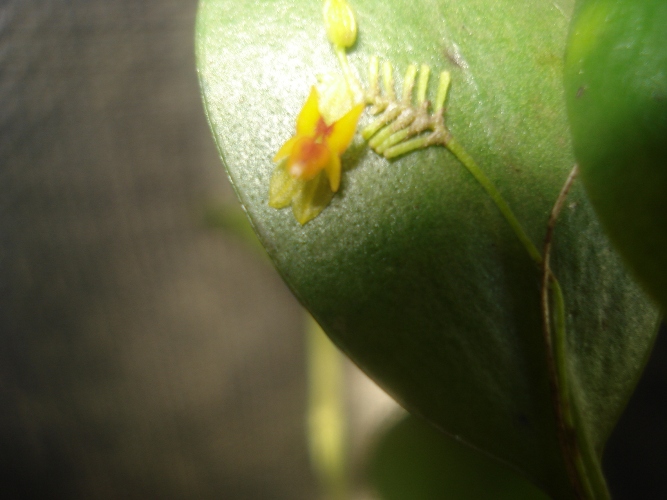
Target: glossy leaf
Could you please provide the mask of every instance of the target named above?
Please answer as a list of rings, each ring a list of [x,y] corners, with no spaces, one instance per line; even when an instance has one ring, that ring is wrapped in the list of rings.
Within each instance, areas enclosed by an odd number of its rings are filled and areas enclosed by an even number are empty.
[[[268,191],[273,168],[271,157],[294,132],[295,120],[317,75],[341,72],[324,30],[320,3],[302,0],[265,2],[205,0],[200,5],[197,29],[198,65],[205,106],[225,166],[251,222],[284,279],[337,345],[410,411],[423,416],[443,430],[518,468],[559,499],[573,496],[558,441],[549,388],[540,318],[540,272],[487,194],[455,157],[441,146],[422,150],[388,161],[358,144],[344,154],[341,188],[321,214],[302,227],[288,210],[268,207]],[[370,55],[378,55],[403,73],[410,63],[427,63],[435,73],[447,69],[453,77],[445,116],[450,129],[499,189],[536,246],[541,249],[550,210],[574,162],[562,90],[563,58],[571,2],[538,0],[353,1],[360,36],[350,55],[351,64],[364,74]],[[654,336],[657,313],[631,281],[604,236],[581,188],[576,184],[557,226],[552,266],[563,287],[567,311],[567,342],[571,389],[581,408],[583,429],[599,454],[641,371]],[[435,81],[428,92],[434,100]]]

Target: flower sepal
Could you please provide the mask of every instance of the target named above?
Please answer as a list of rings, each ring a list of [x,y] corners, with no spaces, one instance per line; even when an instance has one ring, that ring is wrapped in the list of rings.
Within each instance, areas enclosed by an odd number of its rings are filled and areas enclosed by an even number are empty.
[[[293,177],[288,170],[287,161],[282,161],[275,169],[271,179],[269,193],[269,205],[274,208],[279,209],[291,206],[295,219],[302,225],[317,217],[330,202],[334,195],[325,171],[321,171],[309,180],[304,180]]]

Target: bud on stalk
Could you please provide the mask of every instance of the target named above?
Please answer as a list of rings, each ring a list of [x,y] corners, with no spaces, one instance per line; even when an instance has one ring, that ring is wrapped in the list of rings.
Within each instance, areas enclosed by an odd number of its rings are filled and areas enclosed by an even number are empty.
[[[330,41],[335,47],[342,48],[348,48],[352,46],[356,40],[357,28],[355,17],[351,7],[346,0],[325,0],[323,11],[327,34]]]

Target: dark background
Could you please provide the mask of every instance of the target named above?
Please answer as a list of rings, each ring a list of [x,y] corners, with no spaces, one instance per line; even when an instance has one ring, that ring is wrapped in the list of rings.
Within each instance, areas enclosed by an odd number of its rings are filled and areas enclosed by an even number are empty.
[[[315,499],[314,483],[307,460],[304,420],[306,391],[300,307],[274,272],[262,264],[240,242],[206,226],[204,213],[212,206],[234,201],[207,125],[198,92],[194,56],[195,1],[86,0],[0,1],[0,475],[2,498],[29,498],[30,493],[50,498],[160,498]]]
[[[205,225],[207,210],[234,201],[205,120],[197,86],[194,57],[195,0],[20,0],[0,2],[0,488],[3,498],[153,498],[314,499],[317,491],[307,460],[304,424],[306,387],[301,310],[274,272],[259,262],[241,241]],[[667,498],[665,411],[667,345],[663,334],[648,372],[611,442],[606,464],[616,498]]]

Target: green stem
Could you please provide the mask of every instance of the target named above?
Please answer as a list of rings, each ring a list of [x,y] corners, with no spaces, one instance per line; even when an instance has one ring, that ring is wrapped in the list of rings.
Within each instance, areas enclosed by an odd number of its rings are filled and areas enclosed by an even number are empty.
[[[553,365],[554,374],[551,378],[552,388],[552,395],[557,394],[553,399],[559,433],[559,439],[570,478],[577,498],[582,499],[592,499],[596,498],[589,480],[580,446],[580,434],[575,417],[576,408],[569,389],[566,354],[565,317],[564,300],[561,287],[555,277],[549,271],[545,285],[550,292],[545,299],[547,303],[551,298],[554,302],[553,325],[553,334],[550,327],[545,333],[551,340],[547,345],[547,351]],[[544,321],[551,324],[551,317],[550,308],[543,307]]]
[[[562,290],[558,281],[550,268],[550,258],[555,226],[569,191],[578,172],[576,164],[563,187],[550,214],[545,237],[541,296],[543,329],[552,398],[556,417],[559,439],[569,476],[577,498],[596,500],[605,500],[610,498],[600,464],[589,437],[585,430],[586,425],[582,416],[570,383],[567,365],[567,345],[565,319],[565,305]],[[551,310],[551,300],[554,306],[553,316]],[[553,333],[551,326],[553,321]]]
[[[445,145],[450,152],[460,161],[486,191],[502,214],[534,262],[539,265],[542,263],[542,256],[536,247],[527,235],[516,217],[500,193],[489,179],[483,172],[474,160],[454,138],[450,136]]]
[[[388,159],[403,155],[414,150],[420,149],[428,146],[428,136],[421,136],[414,139],[402,142],[385,150],[383,154]]]
[[[356,102],[363,97],[363,92],[360,84],[357,78],[354,74],[348,61],[346,49],[344,47],[334,46],[334,50],[341,66],[343,73],[348,85],[348,89],[351,95],[353,102]]]
[[[342,356],[313,318],[308,315],[306,321],[309,393],[308,404],[308,437],[311,461],[328,500],[345,500],[350,498],[346,469],[346,456],[345,443],[347,434],[344,401],[344,378]]]
[[[577,171],[575,167],[559,196],[550,218],[543,257],[529,238],[509,206],[497,189],[462,146],[449,135],[445,145],[481,185],[496,205],[534,262],[542,266],[544,274],[542,309],[550,380],[552,385],[552,399],[557,420],[559,439],[571,482],[577,497],[598,500],[606,500],[610,497],[600,465],[587,433],[579,408],[572,396],[570,384],[568,380],[565,316],[565,305],[561,287],[549,267],[551,240],[555,223]],[[549,299],[550,294],[554,301],[554,332],[552,338]]]
[[[565,435],[567,440],[565,444],[578,484],[575,488],[581,498],[600,500],[608,500],[610,497],[599,461],[585,429],[585,424],[580,413],[579,407],[571,391],[568,379],[564,300],[562,290],[554,275],[549,271],[551,297],[554,303],[553,320],[553,354],[558,382],[559,404],[563,422]]]
[[[541,306],[548,372],[559,440],[564,461],[575,496],[579,499],[606,500],[610,497],[599,461],[585,428],[585,423],[573,394],[567,367],[567,344],[565,320],[565,305],[561,286],[549,267],[552,237],[556,221],[577,172],[576,165],[568,178],[552,210],[547,229],[543,256],[529,237],[499,191],[464,148],[449,134],[442,121],[442,112],[450,81],[449,72],[442,72],[434,111],[441,119],[434,122],[433,134],[404,141],[409,134],[400,129],[395,132],[390,124],[399,114],[389,116],[388,111],[362,131],[363,138],[370,141],[370,146],[388,159],[435,144],[442,144],[453,154],[479,183],[495,204],[533,261],[542,268]],[[344,47],[334,47],[351,91],[362,90],[350,68]],[[391,102],[394,98],[393,81],[391,68],[386,61],[382,69],[385,93]],[[415,75],[416,67],[410,66],[405,78],[410,84],[404,89],[403,102],[409,102]],[[428,67],[422,67],[418,89],[418,103],[423,102],[428,76]],[[370,72],[371,93],[377,93],[378,66],[376,59],[372,59]],[[554,314],[552,318],[550,303],[552,299],[554,303]],[[383,128],[379,135],[370,139]]]

